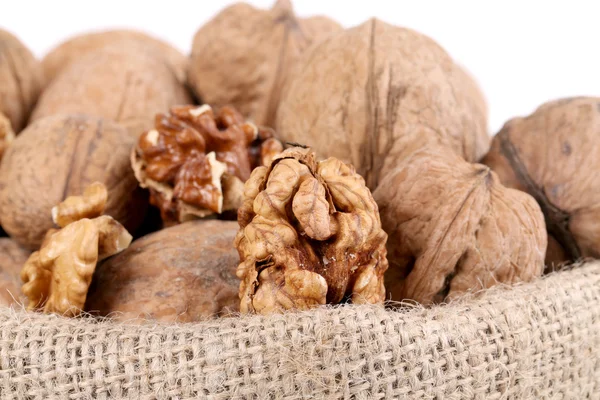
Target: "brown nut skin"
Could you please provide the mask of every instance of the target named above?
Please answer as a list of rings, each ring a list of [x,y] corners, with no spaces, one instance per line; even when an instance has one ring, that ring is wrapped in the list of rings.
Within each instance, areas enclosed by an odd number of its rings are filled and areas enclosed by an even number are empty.
[[[508,121],[492,141],[492,148],[482,161],[495,171],[504,185],[527,192],[536,199],[544,214],[549,237],[549,245],[546,262],[551,269],[566,261],[574,261],[583,257],[600,258],[600,176],[597,172],[600,158],[600,98],[580,97],[557,100],[544,104],[529,116]]]
[[[221,316],[239,310],[238,290],[239,284],[235,272],[239,259],[233,244],[234,237],[237,231],[237,223],[233,221],[215,221],[191,221],[161,230],[137,240],[124,252],[105,261],[97,267],[88,296],[86,310],[92,314],[114,318],[121,321],[141,318],[169,322],[191,322],[203,320],[210,316]]]
[[[484,165],[465,162],[457,155],[445,149],[433,148],[414,153],[383,179],[373,196],[379,205],[383,227],[389,235],[388,252],[390,267],[386,275],[386,287],[391,293],[391,299],[399,301],[410,299],[426,305],[446,301],[467,292],[487,288],[498,283],[512,283],[532,280],[542,274],[547,243],[543,215],[535,200],[528,194],[501,186],[496,174]]]
[[[70,195],[80,195],[88,185],[96,181],[103,183],[108,188],[108,201],[105,214],[112,216],[132,232],[141,223],[148,205],[147,195],[139,187],[130,165],[129,154],[134,141],[120,125],[109,121],[83,115],[58,115],[38,120],[31,124],[15,140],[5,155],[0,166],[0,223],[9,235],[23,246],[33,250],[38,249],[47,230],[53,227],[51,209]]]
[[[335,157],[354,166],[365,179],[369,188],[375,189],[388,171],[418,148],[434,145],[444,144],[469,161],[477,161],[485,154],[489,146],[485,115],[473,106],[461,72],[446,52],[430,38],[408,29],[396,27],[372,18],[359,26],[329,37],[305,53],[288,82],[277,115],[276,130],[280,133],[282,140],[312,146],[319,157]]]
[[[6,306],[26,304],[27,298],[21,293],[21,284],[20,273],[22,266],[25,264],[31,252],[23,248],[10,238],[0,238],[0,306]]]
[[[336,22],[323,17],[299,19],[295,16],[290,2],[286,0],[278,0],[270,11],[257,9],[246,3],[237,3],[225,9],[198,30],[193,40],[190,67],[188,77],[190,85],[203,102],[217,106],[232,105],[240,111],[243,115],[259,125],[273,126],[283,86],[293,66],[308,46],[342,29]]]
[[[41,67],[31,52],[14,36],[8,32],[0,29],[0,113],[9,118],[13,132],[18,133],[25,127],[31,111],[34,106],[43,87],[44,81]]]
[[[31,116],[32,121],[48,116],[60,113],[83,113],[116,121],[125,127],[133,137],[137,138],[144,130],[152,128],[155,114],[174,105],[192,103],[192,99],[183,84],[179,82],[171,69],[146,46],[135,45],[103,47],[102,51],[87,54],[69,65],[51,82],[41,96],[38,103]]]
[[[325,304],[337,304],[348,299],[355,303],[383,303],[385,296],[383,276],[388,266],[385,244],[387,236],[381,227],[377,206],[364,182],[351,166],[332,158],[317,163],[311,150],[295,147],[286,150],[275,158],[272,164],[255,169],[244,187],[244,201],[238,212],[239,231],[235,243],[241,258],[236,275],[242,280],[240,287],[240,311],[265,314],[291,309],[306,309]]]
[[[52,80],[64,69],[70,64],[89,53],[94,53],[102,50],[103,47],[117,45],[122,46],[126,46],[130,43],[139,43],[150,48],[152,52],[161,58],[165,59],[170,67],[181,82],[185,81],[189,59],[186,56],[172,46],[165,42],[140,31],[132,30],[117,29],[113,30],[90,32],[70,38],[51,50],[42,60],[41,64],[46,78],[48,82]]]

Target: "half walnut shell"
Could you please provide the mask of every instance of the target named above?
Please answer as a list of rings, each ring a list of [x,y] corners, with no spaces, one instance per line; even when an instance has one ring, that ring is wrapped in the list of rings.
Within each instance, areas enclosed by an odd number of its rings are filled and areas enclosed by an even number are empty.
[[[253,169],[270,162],[274,156],[283,150],[282,144],[274,138],[272,130],[258,127],[247,121],[232,107],[223,107],[215,113],[209,105],[172,107],[168,113],[156,115],[155,128],[142,134],[131,154],[132,167],[141,187],[150,189],[151,203],[160,209],[163,222],[171,224],[222,213],[231,210],[236,210],[241,205],[243,186]]]

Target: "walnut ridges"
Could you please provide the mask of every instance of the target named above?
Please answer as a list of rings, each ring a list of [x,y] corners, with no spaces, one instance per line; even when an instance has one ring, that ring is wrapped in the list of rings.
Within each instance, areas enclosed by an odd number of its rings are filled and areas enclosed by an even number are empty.
[[[192,99],[183,84],[179,81],[170,67],[145,45],[141,44],[123,46],[106,46],[95,52],[87,53],[76,61],[69,64],[48,86],[41,96],[31,118],[35,120],[60,113],[81,113],[97,116],[118,122],[126,128],[135,139],[145,130],[152,128],[154,115],[174,105],[192,103]]]
[[[91,182],[98,181],[108,187],[108,202],[105,213],[112,216],[132,231],[139,225],[147,209],[147,196],[139,187],[130,165],[130,153],[134,141],[121,126],[109,121],[83,115],[59,115],[38,120],[27,127],[14,141],[5,154],[0,169],[0,224],[13,239],[32,250],[39,248],[46,231],[54,226],[51,217],[51,209],[70,195],[80,195]]]
[[[30,252],[20,246],[14,241],[9,238],[0,238],[0,306],[6,306],[23,304],[27,301],[21,291],[21,285],[20,272],[22,267],[28,259]]]
[[[232,107],[222,107],[215,113],[209,105],[198,106],[173,106],[168,113],[158,114],[155,120],[155,127],[141,135],[136,146],[132,151],[131,159],[133,170],[142,187],[150,189],[151,203],[159,208],[164,222],[170,224],[229,210],[236,210],[241,203],[243,184],[249,177],[252,170],[258,166],[268,164],[276,154],[283,150],[282,144],[274,138],[272,130],[258,127],[248,122]]]
[[[389,269],[386,274],[386,287],[396,301],[408,299],[427,304],[442,302],[467,292],[487,288],[498,283],[512,283],[532,280],[542,274],[547,243],[543,216],[539,207],[531,196],[520,191],[503,187],[499,182],[497,175],[484,165],[468,163],[447,149],[431,148],[416,152],[402,162],[384,179],[373,195],[379,206],[383,227],[389,235],[388,246]]]
[[[504,185],[525,191],[536,199],[544,214],[548,233],[549,245],[546,260],[548,266],[585,257],[600,258],[600,176],[597,172],[600,158],[600,98],[580,97],[547,102],[526,118],[515,118],[507,122],[493,140],[491,149],[483,161],[495,171]]]
[[[271,10],[261,10],[244,3],[237,3],[225,9],[200,29],[194,37],[188,78],[191,86],[203,102],[217,106],[233,105],[245,116],[259,125],[273,126],[275,115],[284,83],[297,60],[307,47],[327,36],[343,29],[336,22],[323,17],[297,19],[288,0],[278,0]]]
[[[327,303],[334,304],[347,300],[357,303],[382,303],[385,299],[383,276],[388,266],[385,245],[387,236],[381,228],[378,208],[362,178],[354,171],[353,167],[333,158],[317,162],[311,150],[296,147],[285,150],[268,167],[264,166],[254,170],[244,189],[244,202],[238,213],[239,230],[235,242],[241,261],[236,274],[242,281],[240,285],[240,312],[256,312],[264,314],[289,309],[306,309]]]
[[[190,221],[185,223],[170,227],[136,240],[127,250],[99,265],[96,269],[89,292],[85,309],[92,314],[110,317],[121,321],[139,318],[172,322],[193,322],[217,315],[221,316],[239,310],[238,281],[235,273],[239,258],[232,244],[238,227],[235,221]]]
[[[283,140],[310,145],[320,157],[332,156],[353,164],[366,181],[369,188],[374,189],[387,172],[417,149],[434,145],[443,144],[471,162],[479,160],[487,151],[489,144],[485,114],[473,106],[472,95],[464,76],[446,52],[431,39],[411,30],[397,27],[373,19],[363,24],[327,38],[304,54],[287,84],[277,114],[276,128]]]
[[[9,120],[13,131],[19,133],[24,127],[31,111],[37,100],[43,85],[43,78],[40,65],[31,52],[12,34],[0,29],[0,115],[6,116]]]
[[[53,80],[63,69],[73,62],[76,61],[88,53],[96,52],[107,46],[127,46],[132,43],[138,43],[148,47],[159,58],[165,59],[179,80],[183,82],[187,72],[188,58],[179,51],[170,45],[158,39],[139,31],[131,30],[109,30],[105,31],[91,32],[73,37],[62,43],[50,51],[43,59],[41,63],[46,79],[49,81]]]

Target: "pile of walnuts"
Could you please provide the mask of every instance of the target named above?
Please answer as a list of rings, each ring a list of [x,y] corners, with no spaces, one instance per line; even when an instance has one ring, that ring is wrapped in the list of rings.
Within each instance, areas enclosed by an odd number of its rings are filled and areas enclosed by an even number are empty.
[[[267,11],[240,2],[223,10],[196,32],[189,57],[157,38],[132,30],[94,32],[74,37],[56,47],[40,61],[11,33],[0,30],[0,234],[0,281],[0,301],[4,306],[25,305],[29,310],[73,317],[85,313],[123,320],[189,322],[241,312],[265,314],[332,304],[383,304],[386,300],[415,301],[425,305],[443,303],[496,285],[530,281],[582,258],[600,258],[600,178],[591,173],[600,154],[600,98],[571,98],[546,103],[528,117],[509,120],[498,134],[490,138],[487,129],[487,103],[475,80],[428,36],[374,19],[348,29],[325,17],[297,18],[288,0],[279,0]]]

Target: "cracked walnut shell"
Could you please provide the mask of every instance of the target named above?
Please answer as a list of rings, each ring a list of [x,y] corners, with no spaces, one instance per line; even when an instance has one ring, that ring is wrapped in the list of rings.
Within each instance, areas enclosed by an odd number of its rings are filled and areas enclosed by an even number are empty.
[[[600,158],[600,98],[580,97],[557,100],[544,104],[528,117],[510,119],[493,139],[491,149],[482,161],[495,171],[504,185],[527,192],[536,199],[545,216],[549,244],[546,259],[547,266],[551,269],[569,261],[575,261],[583,257],[600,258],[600,176],[597,172]]]
[[[136,176],[142,187],[150,189],[152,204],[160,208],[163,221],[168,223],[179,222],[239,208],[244,183],[253,169],[268,162],[283,149],[281,143],[273,138],[272,130],[260,129],[248,122],[232,107],[223,107],[215,113],[209,105],[197,106],[182,106],[172,107],[169,113],[156,115],[155,128],[141,135],[136,146],[132,151],[131,162]]]
[[[77,316],[84,306],[88,290],[97,262],[118,253],[129,246],[133,237],[122,226],[110,216],[101,215],[107,202],[107,189],[100,183],[95,182],[86,189],[83,196],[70,196],[52,212],[62,229],[49,231],[39,251],[33,252],[21,270],[21,278],[23,282],[22,291],[29,298],[28,310],[40,309],[46,313],[56,313],[68,316]]]
[[[303,19],[297,19],[288,0],[278,0],[270,11],[257,9],[246,3],[237,3],[225,9],[198,30],[193,41],[189,74],[188,75],[190,85],[203,102],[217,106],[232,105],[245,116],[259,125],[273,126],[284,83],[298,59],[310,45],[335,32],[341,31],[342,27],[335,22],[325,17],[315,17]]]
[[[473,93],[474,84],[439,45],[429,38],[409,29],[396,27],[372,18],[364,24],[329,37],[305,53],[288,82],[277,115],[276,128],[284,141],[308,144],[316,151],[318,157],[335,157],[356,167],[358,173],[364,177],[369,188],[374,190],[387,173],[417,149],[442,144],[471,162],[478,161],[486,152],[489,146],[485,108]]]
[[[352,167],[334,158],[316,162],[312,150],[295,147],[282,152],[270,165],[256,168],[245,185],[243,206],[238,210],[239,231],[235,243],[241,259],[237,272],[240,279],[240,311],[265,314],[288,309],[306,309],[325,304],[336,304],[348,299],[355,303],[383,303],[385,296],[383,276],[388,266],[385,245],[387,236],[381,227],[377,206],[363,180]]]
[[[496,174],[484,165],[469,163],[444,148],[431,148],[415,153],[405,160],[382,181],[373,196],[379,205],[383,227],[389,235],[388,248],[389,269],[386,274],[386,288],[391,291],[392,299],[399,301],[410,299],[426,305],[442,302],[468,292],[487,288],[498,283],[512,283],[531,280],[541,275],[544,267],[544,256],[547,246],[543,216],[534,199],[525,193],[502,186]]]

